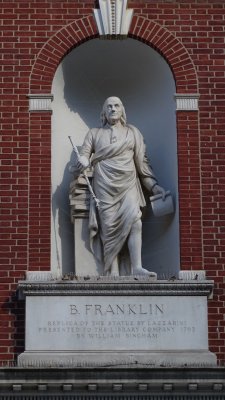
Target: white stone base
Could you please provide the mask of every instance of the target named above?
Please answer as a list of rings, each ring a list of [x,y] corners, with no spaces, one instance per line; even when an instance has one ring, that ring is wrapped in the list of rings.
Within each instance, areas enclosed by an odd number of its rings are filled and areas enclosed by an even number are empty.
[[[25,352],[19,356],[18,366],[49,367],[53,366],[74,367],[146,367],[155,367],[216,366],[216,356],[208,351],[207,297],[212,292],[213,283],[209,281],[152,281],[142,277],[131,280],[118,279],[108,280],[106,278],[90,279],[86,283],[84,279],[67,282],[62,281],[52,282],[20,282],[19,288],[26,300],[26,341]]]
[[[208,351],[182,352],[178,351],[169,352],[171,351],[145,352],[129,352],[123,351],[117,352],[113,351],[109,352],[59,352],[38,352],[26,351],[18,357],[18,366],[23,367],[93,367],[116,368],[120,367],[131,368],[177,367],[205,367],[216,366],[216,356],[212,353]]]

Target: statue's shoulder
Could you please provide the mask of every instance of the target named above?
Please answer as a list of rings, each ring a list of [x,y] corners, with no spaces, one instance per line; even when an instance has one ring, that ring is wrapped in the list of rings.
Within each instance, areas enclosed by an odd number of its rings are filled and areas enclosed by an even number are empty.
[[[88,131],[94,136],[96,136],[101,129],[102,131],[102,128],[100,127],[95,127],[97,128],[92,128]]]
[[[133,135],[140,137],[138,136],[142,136],[142,135],[138,128],[131,124],[127,124],[127,127],[135,134]]]
[[[90,128],[86,135],[86,139],[87,138],[90,140],[95,139],[98,133],[100,128]]]
[[[133,130],[137,131],[138,130],[136,126],[135,128],[135,126],[131,124],[127,124],[127,127]]]

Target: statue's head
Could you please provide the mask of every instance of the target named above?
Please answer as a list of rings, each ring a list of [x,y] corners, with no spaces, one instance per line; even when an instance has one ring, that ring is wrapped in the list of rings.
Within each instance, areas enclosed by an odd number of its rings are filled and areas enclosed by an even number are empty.
[[[108,123],[111,125],[120,120],[121,124],[125,126],[126,124],[126,115],[124,107],[121,101],[118,97],[112,96],[105,100],[102,110],[101,115],[102,126],[104,126]]]

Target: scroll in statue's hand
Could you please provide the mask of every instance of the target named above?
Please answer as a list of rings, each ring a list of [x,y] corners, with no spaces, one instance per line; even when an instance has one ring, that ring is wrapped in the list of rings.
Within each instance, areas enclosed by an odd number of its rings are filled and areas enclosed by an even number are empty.
[[[152,191],[153,195],[161,194],[162,196],[162,200],[165,200],[166,193],[164,189],[165,188],[163,188],[157,184],[152,188]]]
[[[77,160],[76,167],[81,171],[85,170],[89,165],[89,160],[84,156],[79,156]]]

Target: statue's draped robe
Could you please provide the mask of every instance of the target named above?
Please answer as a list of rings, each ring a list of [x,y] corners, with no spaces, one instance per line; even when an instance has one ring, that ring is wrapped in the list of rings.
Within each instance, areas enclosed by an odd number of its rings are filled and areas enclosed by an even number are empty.
[[[94,168],[93,186],[96,197],[100,200],[100,209],[97,216],[94,203],[91,201],[89,223],[91,246],[92,250],[98,258],[103,258],[104,269],[105,273],[110,272],[111,265],[116,256],[118,256],[125,244],[133,223],[141,217],[140,207],[145,206],[145,201],[140,182],[144,178],[149,177],[151,187],[156,183],[156,179],[148,162],[145,152],[145,146],[142,135],[137,128],[129,125],[121,128],[117,133],[117,137],[112,137],[112,128],[108,126],[98,129],[91,129],[86,136],[80,154],[86,156],[89,160],[92,154],[91,162]],[[103,250],[102,257],[99,245],[95,246],[100,236]]]

